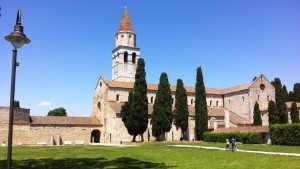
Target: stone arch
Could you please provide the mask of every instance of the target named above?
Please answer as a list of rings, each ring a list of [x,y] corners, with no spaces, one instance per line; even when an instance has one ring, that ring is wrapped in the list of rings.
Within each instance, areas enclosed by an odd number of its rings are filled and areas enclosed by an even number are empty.
[[[136,63],[136,53],[134,51],[132,54],[132,63]]]
[[[91,133],[91,143],[100,143],[100,139],[101,133],[98,129],[94,129]]]
[[[127,63],[128,61],[128,52],[126,52],[128,51],[124,52],[124,63]]]

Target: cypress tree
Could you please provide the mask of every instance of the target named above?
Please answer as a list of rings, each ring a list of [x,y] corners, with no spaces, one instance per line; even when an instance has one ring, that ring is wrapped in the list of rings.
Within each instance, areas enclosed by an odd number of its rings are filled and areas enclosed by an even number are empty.
[[[269,125],[273,124],[277,124],[278,122],[278,113],[275,102],[272,100],[268,103],[268,115]]]
[[[158,90],[156,94],[156,98],[153,106],[153,110],[151,122],[152,126],[152,135],[156,137],[156,141],[160,141],[160,136],[164,135],[164,133],[170,131],[173,120],[172,105],[172,96],[169,81],[168,83],[168,78],[166,73],[162,73],[160,77],[159,85],[158,86]]]
[[[290,101],[287,89],[285,85],[283,85],[283,94],[284,100],[285,102],[289,102]]]
[[[299,123],[299,108],[298,110],[296,102],[293,102],[291,106],[291,110],[290,114],[292,122],[293,123]]]
[[[133,94],[131,90],[128,97],[128,101],[123,104],[125,105],[122,105],[121,110],[122,121],[124,122],[125,126],[126,127],[129,134],[132,135],[134,134],[134,130],[132,120],[131,108],[132,102],[132,96]]]
[[[272,84],[275,88],[275,92],[276,106],[279,114],[278,119],[280,124],[283,124],[288,123],[288,118],[286,102],[284,94],[283,89],[281,82],[279,78],[275,78],[274,81],[271,82]]]
[[[197,68],[197,73],[195,91],[195,96],[196,94],[195,103],[195,128],[197,140],[203,140],[203,133],[207,131],[208,129],[208,118],[206,96],[204,83],[203,78],[201,66]]]
[[[289,100],[291,101],[295,101],[294,98],[294,96],[293,91],[290,91],[289,94]]]
[[[294,86],[293,90],[293,94],[294,100],[292,101],[299,102],[300,102],[300,83],[295,83]]]
[[[175,98],[175,108],[174,113],[175,123],[177,128],[181,128],[183,138],[184,133],[187,129],[188,125],[188,117],[189,113],[188,110],[187,95],[185,87],[184,89],[183,81],[180,79],[178,79],[177,82]]]
[[[254,122],[253,120],[253,126],[261,126],[262,124],[262,122],[260,110],[258,102],[255,102],[253,114],[253,118]]]
[[[147,88],[145,67],[145,64],[144,59],[140,58],[137,63],[137,70],[136,70],[134,86],[133,93],[133,98],[131,107],[132,113],[132,119],[131,119],[134,126],[134,128],[133,141],[135,141],[135,137],[140,134],[143,142],[144,141],[143,134],[147,129],[148,121],[148,107]]]

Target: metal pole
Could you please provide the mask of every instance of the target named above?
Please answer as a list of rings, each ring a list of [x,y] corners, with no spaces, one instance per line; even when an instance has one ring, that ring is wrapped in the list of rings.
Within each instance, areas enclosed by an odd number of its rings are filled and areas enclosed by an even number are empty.
[[[15,81],[16,71],[17,61],[16,63],[17,57],[17,50],[15,49],[13,49],[12,70],[11,81],[11,87],[10,100],[10,104],[9,121],[9,127],[8,140],[8,144],[7,161],[7,169],[11,169],[11,165],[12,149],[12,144],[13,130],[13,126],[14,108],[14,104],[15,86]]]

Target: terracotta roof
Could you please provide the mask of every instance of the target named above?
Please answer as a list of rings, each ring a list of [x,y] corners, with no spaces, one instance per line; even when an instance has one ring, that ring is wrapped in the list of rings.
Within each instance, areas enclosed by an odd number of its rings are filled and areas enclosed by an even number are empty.
[[[76,117],[58,116],[31,116],[31,124],[34,125],[66,125],[91,126],[101,126],[100,120],[95,117]]]
[[[123,31],[128,31],[133,32],[133,30],[130,20],[126,6],[125,6],[123,14],[118,30],[118,32]]]
[[[208,116],[222,116],[220,117],[224,116],[224,108],[216,107],[208,107]],[[112,108],[115,113],[120,113],[121,111],[121,107],[124,103],[112,101],[110,101],[109,104],[111,108]],[[195,116],[195,108],[192,106],[190,106],[188,107],[189,111],[189,116]],[[153,110],[153,104],[148,104],[148,110],[149,114],[152,114]]]
[[[233,87],[221,89],[217,88],[205,88],[206,90],[206,94],[225,94],[249,89],[249,88],[252,84],[253,83],[249,83],[247,84],[241,85]],[[132,82],[127,82],[115,81],[107,80],[103,77],[101,77],[103,80],[109,87],[114,88],[122,88],[131,89],[134,87],[134,83]],[[158,84],[147,84],[147,88],[148,90],[157,91],[158,89]],[[185,86],[187,93],[195,93],[195,87],[187,86]],[[172,92],[175,92],[176,90],[176,85],[171,85],[170,87]]]
[[[246,127],[240,127],[224,128],[218,128],[218,129],[211,132],[215,133],[220,133],[237,132],[241,132],[258,133],[268,133],[269,131],[269,127],[267,126],[248,126]]]
[[[235,124],[245,124],[243,125],[252,124],[246,119],[245,119],[237,114],[233,112],[228,110],[230,114],[229,117],[230,118],[230,122],[231,122]]]
[[[287,108],[289,108],[290,109],[293,102],[286,102]],[[300,108],[300,103],[298,102],[296,102],[297,107]]]

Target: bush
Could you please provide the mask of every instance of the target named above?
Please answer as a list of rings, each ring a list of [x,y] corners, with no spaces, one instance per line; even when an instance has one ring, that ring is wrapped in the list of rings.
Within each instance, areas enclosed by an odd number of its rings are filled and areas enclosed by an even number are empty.
[[[232,139],[230,138],[234,138],[239,142],[240,142],[244,144],[257,144],[262,143],[261,134],[257,133],[242,133],[238,132],[232,133],[215,133],[207,132],[205,133],[204,134],[204,141],[209,142],[225,142],[227,137],[230,141]]]
[[[271,143],[275,145],[288,145],[299,146],[300,144],[300,124],[276,124],[270,126],[270,131]]]

